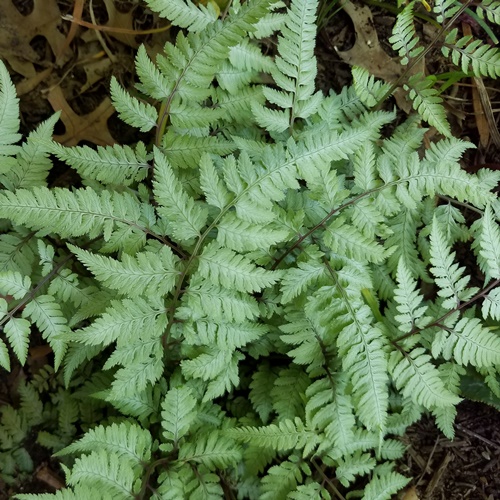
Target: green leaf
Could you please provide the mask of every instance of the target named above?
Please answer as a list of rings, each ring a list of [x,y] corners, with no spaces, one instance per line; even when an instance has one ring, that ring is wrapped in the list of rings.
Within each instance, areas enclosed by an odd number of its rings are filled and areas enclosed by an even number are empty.
[[[248,258],[233,251],[227,248],[220,247],[217,243],[214,242],[207,245],[204,249],[200,257],[199,272],[203,277],[209,280],[215,285],[220,285],[228,289],[233,289],[242,292],[255,292],[274,285],[279,279],[282,273],[278,271],[268,271],[252,263]]]
[[[149,251],[136,253],[134,257],[124,254],[121,261],[89,252],[72,245],[67,246],[78,258],[95,276],[101,283],[110,288],[125,293],[130,297],[136,297],[143,294],[161,296],[167,294],[174,286],[179,273],[175,267],[179,260],[167,246],[163,246],[159,252],[154,253]]]
[[[162,403],[162,410],[161,414],[162,418],[163,435],[168,440],[172,440],[176,446],[180,438],[187,434],[196,417],[195,407],[197,402],[191,391],[188,387],[182,387],[178,388],[173,388],[168,391]]]
[[[111,96],[114,105],[120,117],[123,121],[131,126],[138,128],[142,132],[146,132],[155,127],[158,118],[158,114],[155,108],[149,104],[140,101],[136,98],[130,95],[123,89],[114,76],[112,75],[110,87]]]
[[[100,491],[100,497],[117,497],[123,499],[133,499],[132,488],[135,479],[135,475],[131,466],[130,462],[120,459],[119,455],[101,449],[76,459],[71,471],[68,471],[66,479],[68,484],[72,486],[81,485],[96,485]]]
[[[417,403],[429,409],[436,407],[443,407],[458,404],[461,400],[460,398],[446,389],[441,379],[438,371],[430,361],[431,357],[426,353],[425,349],[420,347],[404,355],[396,351],[392,352],[390,356],[389,369],[393,377],[397,388],[402,392],[403,396],[410,398]]]
[[[191,197],[187,195],[164,154],[160,150],[155,148],[155,180],[153,184],[155,197],[159,205],[158,212],[161,216],[165,218],[168,225],[172,228],[172,232],[175,237],[182,241],[186,241],[201,236],[201,229],[205,226],[207,219],[207,209],[196,203]]]
[[[61,456],[83,452],[100,452],[104,450],[108,453],[114,454],[123,461],[128,462],[134,465],[138,465],[150,459],[152,442],[150,431],[128,421],[118,424],[114,423],[106,426],[101,425],[87,431],[82,438],[55,454],[55,456]]]
[[[31,323],[25,319],[12,317],[4,326],[4,331],[14,352],[23,366],[25,364],[27,357],[29,345],[29,339]]]
[[[3,295],[12,295],[16,299],[21,299],[30,291],[31,287],[31,279],[27,276],[23,276],[21,273],[13,271],[9,271],[0,273],[0,293]]]
[[[221,469],[225,469],[236,465],[241,458],[241,448],[231,439],[224,434],[218,431],[214,431],[206,435],[197,436],[195,443],[186,442],[179,448],[179,460],[185,462],[191,462],[203,464],[210,470]]]
[[[298,417],[293,420],[288,419],[281,421],[278,425],[272,424],[267,426],[255,427],[250,426],[227,430],[225,433],[234,439],[245,442],[250,443],[254,446],[273,449],[277,451],[284,451],[292,449],[300,449],[304,448],[304,455],[310,453],[318,443],[319,437],[313,432],[307,429],[303,422]]]

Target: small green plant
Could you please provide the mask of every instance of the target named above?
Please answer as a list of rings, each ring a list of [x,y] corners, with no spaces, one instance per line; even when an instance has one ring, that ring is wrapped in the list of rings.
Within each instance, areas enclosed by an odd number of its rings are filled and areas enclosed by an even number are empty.
[[[426,47],[421,44],[414,25],[415,7],[421,3],[415,0],[408,3],[398,15],[390,41],[394,50],[399,53],[401,63],[410,69],[437,43],[441,43],[440,52],[446,57],[451,59],[452,64],[460,68],[448,73],[440,89],[436,88],[437,75],[415,74],[403,82],[413,106],[421,117],[445,136],[451,135],[441,94],[448,86],[468,76],[497,78],[500,74],[500,48],[491,46],[471,35],[460,37],[458,28],[452,26],[459,16],[465,12],[479,22],[487,32],[494,36],[485,20],[495,24],[500,24],[500,2],[489,0],[479,2],[473,9],[469,9],[470,1],[463,4],[455,0],[435,0],[432,9],[441,28],[440,32],[432,44]],[[388,91],[389,95],[393,89],[392,85]]]
[[[471,372],[498,396],[497,367],[500,361],[500,339],[495,327],[500,317],[500,231],[497,220],[500,205],[494,192],[500,173],[486,170],[468,176],[457,162],[469,144],[451,137],[420,150],[424,131],[414,118],[397,127],[392,137],[382,139],[380,129],[394,119],[394,113],[369,110],[388,88],[360,71],[354,86],[327,97],[315,90],[316,62],[314,55],[317,1],[293,0],[288,8],[271,0],[235,1],[222,21],[210,3],[206,9],[182,0],[148,0],[148,5],[184,29],[153,63],[142,46],[137,55],[138,88],[146,100],[131,97],[115,79],[110,84],[115,106],[124,121],[144,131],[155,130],[154,145],[66,148],[49,140],[56,117],[47,121],[20,146],[18,101],[4,65],[0,66],[1,215],[5,232],[0,238],[0,288],[3,319],[0,364],[8,370],[11,352],[24,364],[32,327],[53,347],[55,368],[62,371],[68,389],[75,378],[99,377],[101,386],[82,395],[104,401],[119,414],[99,421],[56,455],[75,459],[65,463],[67,488],[52,495],[19,494],[18,499],[215,499],[219,498],[280,499],[343,498],[388,499],[411,480],[394,469],[405,448],[398,436],[428,411],[446,435],[452,438],[455,409],[461,398],[460,379]],[[48,188],[51,153],[79,172],[83,188]],[[278,30],[277,57],[263,56],[256,41]],[[466,269],[457,262],[455,248],[463,246],[476,257],[477,269]],[[474,224],[466,221],[461,211],[465,206],[478,214]],[[274,86],[261,84],[261,73],[272,75]]]
[[[0,409],[0,479],[15,489],[30,479],[37,465],[31,455],[33,447],[42,446],[54,452],[58,452],[73,442],[81,431],[94,426],[95,422],[103,419],[105,402],[89,397],[100,388],[98,380],[92,380],[92,372],[86,377],[81,376],[72,380],[68,388],[64,387],[62,372],[56,373],[51,366],[47,365],[37,371],[29,382],[21,381],[16,391],[19,396],[19,404],[3,405]],[[69,458],[63,459],[69,463]]]

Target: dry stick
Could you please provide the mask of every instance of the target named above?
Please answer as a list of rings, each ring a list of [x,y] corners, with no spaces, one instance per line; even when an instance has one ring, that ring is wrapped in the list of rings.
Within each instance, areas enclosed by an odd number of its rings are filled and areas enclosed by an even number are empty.
[[[474,437],[493,447],[494,447],[498,450],[500,450],[500,444],[497,443],[492,441],[464,427],[460,424],[455,424],[456,428],[463,433]]]
[[[104,51],[105,52],[112,63],[116,63],[117,59],[116,57],[111,51],[108,47],[103,37],[100,32],[97,30],[95,32],[96,36],[102,47]],[[96,24],[96,20],[93,8],[93,0],[90,0],[89,5],[89,11],[91,19],[94,24]]]
[[[154,28],[146,30],[132,30],[127,28],[113,27],[101,25],[93,24],[76,17],[72,15],[65,15],[60,17],[64,20],[69,21],[75,25],[85,27],[92,30],[122,34],[127,34],[135,36],[153,34],[162,32],[167,30],[171,28],[170,24],[163,27],[158,28]]]
[[[330,479],[325,473],[324,470],[319,467],[314,458],[310,460],[316,469],[320,474],[322,478],[328,485],[332,490],[334,492],[338,499],[342,500],[346,500],[345,498],[336,487]]]

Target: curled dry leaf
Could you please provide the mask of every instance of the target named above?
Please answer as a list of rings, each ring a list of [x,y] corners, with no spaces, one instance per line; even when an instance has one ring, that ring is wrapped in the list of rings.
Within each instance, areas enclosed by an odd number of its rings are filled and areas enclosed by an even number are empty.
[[[58,28],[61,22],[61,13],[55,0],[35,0],[32,12],[27,15],[22,15],[16,8],[11,0],[2,0],[0,11],[0,58],[5,59],[16,72],[28,78],[34,77],[36,73],[33,63],[41,63],[38,55],[30,43],[35,36],[44,36],[53,52],[56,56],[64,45],[65,37]]]
[[[72,146],[77,144],[81,141],[87,141],[101,146],[112,145],[116,142],[110,133],[107,122],[110,117],[115,111],[110,99],[106,97],[102,103],[91,113],[81,116],[75,113],[67,101],[60,86],[55,86],[48,94],[47,98],[54,110],[61,112],[61,119],[66,129],[65,134],[54,136],[54,139],[67,146]]]

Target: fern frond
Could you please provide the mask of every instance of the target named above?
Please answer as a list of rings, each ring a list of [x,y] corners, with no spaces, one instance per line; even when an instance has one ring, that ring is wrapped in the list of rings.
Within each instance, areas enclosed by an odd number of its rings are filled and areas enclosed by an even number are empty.
[[[208,317],[213,321],[226,321],[239,323],[249,320],[253,320],[260,315],[258,304],[253,296],[211,284],[205,280],[202,284],[203,279],[195,276],[190,288],[183,297],[183,303],[186,305],[177,309],[176,317],[179,319],[188,319],[193,320]]]
[[[500,24],[500,2],[493,0],[484,0],[477,6],[476,11],[477,15],[482,19],[487,19],[491,22],[496,24]]]
[[[284,131],[289,127],[290,117],[290,111],[287,109],[283,110],[271,109],[254,102],[252,105],[252,109],[254,120],[263,128],[272,133],[275,132],[279,133]]]
[[[324,238],[324,242],[331,250],[337,254],[346,256],[349,258],[363,262],[381,263],[386,258],[387,254],[384,248],[373,239],[368,238],[361,233],[358,229],[346,223],[345,218],[341,216],[335,219],[326,229]]]
[[[74,464],[71,470],[66,470],[66,481],[71,486],[92,484],[98,486],[100,492],[99,497],[108,496],[112,498],[133,499],[132,488],[134,483],[137,478],[129,461],[121,460],[119,455],[115,453],[109,453],[102,449],[76,459]]]
[[[427,150],[426,148],[424,159],[433,162],[441,162],[445,161],[450,162],[458,162],[467,149],[475,148],[474,144],[464,141],[454,137],[449,137],[436,142],[432,142]]]
[[[355,65],[352,69],[353,85],[356,92],[363,104],[369,108],[374,107],[385,95],[390,88],[390,84],[375,80],[375,77],[369,73],[366,69]]]
[[[0,142],[1,150],[3,155],[15,155],[20,147],[14,145],[23,137],[19,134],[20,120],[19,100],[17,96],[15,87],[13,84],[8,71],[3,61],[0,61]]]
[[[448,360],[453,358],[458,364],[465,366],[470,364],[479,368],[485,368],[496,365],[500,363],[500,338],[496,332],[491,328],[483,326],[480,320],[476,318],[462,318],[453,326],[442,326],[448,334],[446,336],[444,332],[436,337],[432,345],[432,350],[433,356],[437,356],[442,355],[444,359]]]
[[[126,364],[116,372],[109,393],[109,397],[113,399],[119,398],[123,396],[133,396],[135,393],[144,391],[150,385],[155,385],[161,377],[164,371],[163,352],[161,342],[157,341],[150,350],[144,357],[139,356],[129,365]]]
[[[134,182],[145,180],[151,168],[147,161],[147,154],[143,142],[137,143],[134,149],[129,146],[120,146],[116,145],[104,147],[98,146],[96,150],[87,146],[65,147],[55,142],[50,144],[50,152],[75,169],[83,179],[96,180],[104,184],[119,184],[127,186]]]
[[[62,311],[59,303],[57,303],[54,297],[50,295],[40,295],[33,298],[26,306],[23,312],[23,317],[30,317],[41,332],[44,339],[48,341],[55,355],[55,367],[57,370],[62,361],[67,348],[68,343],[70,340],[70,330],[67,320]]]
[[[325,488],[316,482],[311,482],[304,485],[298,486],[296,490],[289,493],[286,497],[292,500],[313,500],[320,499],[324,497],[328,494]]]
[[[431,79],[424,77],[421,73],[413,76],[409,79],[408,84],[403,87],[409,91],[409,96],[412,102],[413,107],[425,121],[436,128],[439,132],[445,136],[451,136],[450,127],[446,117],[446,113],[442,104],[443,100],[440,96],[438,90],[432,88],[433,82]]]
[[[217,242],[222,246],[240,252],[259,250],[267,250],[272,246],[282,242],[289,236],[289,231],[279,229],[270,224],[256,225],[240,219],[232,212],[228,212],[221,220],[218,226]]]
[[[125,290],[128,297],[136,297],[143,294],[164,296],[174,287],[176,279],[179,273],[176,269],[179,260],[167,246],[162,246],[159,252],[155,253],[146,251],[136,253],[135,258],[123,253],[122,262],[109,257],[96,254],[81,249],[73,245],[67,245],[70,249],[93,275],[107,287],[120,292]]]
[[[427,306],[422,305],[423,298],[417,289],[417,283],[412,276],[405,264],[403,259],[401,258],[398,265],[396,281],[397,280],[398,286],[394,292],[394,299],[398,304],[396,308],[399,314],[395,315],[395,319],[399,324],[399,328],[402,333],[407,333],[412,331],[414,327],[423,328],[430,322],[431,318],[426,318],[424,315],[427,310]]]
[[[261,364],[258,370],[253,373],[250,385],[249,399],[264,424],[268,422],[270,416],[273,410],[273,403],[271,395],[271,391],[274,385],[277,376],[270,368],[268,364]]]
[[[445,46],[442,50],[445,56],[451,50],[451,58],[454,64],[461,67],[462,72],[466,74],[472,72],[476,77],[487,76],[494,78],[500,76],[500,50],[496,47],[491,47],[480,40],[472,40],[470,36],[466,36],[456,41],[451,48]]]
[[[3,327],[6,336],[12,349],[16,355],[20,363],[24,365],[26,361],[29,347],[29,338],[31,330],[31,323],[25,319],[21,318],[11,317]]]
[[[415,2],[410,2],[397,16],[396,22],[393,28],[392,35],[389,39],[393,49],[398,52],[401,59],[401,64],[406,65],[408,64],[409,60],[419,55],[424,50],[423,46],[416,47],[419,41],[419,38],[416,34],[413,22],[414,18],[414,11]]]
[[[160,206],[157,210],[160,215],[165,218],[172,229],[173,235],[180,240],[184,241],[188,241],[201,235],[201,229],[205,226],[207,218],[207,210],[203,207],[195,202],[184,190],[176,177],[172,168],[165,156],[159,149],[155,149],[155,180],[153,184],[155,197]]]
[[[310,470],[306,463],[300,462],[296,455],[291,455],[289,459],[277,465],[270,467],[266,475],[262,480],[262,493],[259,498],[263,500],[286,500],[288,494],[296,488],[298,483],[302,482],[303,474],[310,475]]]
[[[16,299],[20,299],[24,297],[30,291],[31,287],[31,281],[29,276],[24,276],[20,273],[15,271],[9,271],[0,273],[0,294],[4,296],[8,295],[12,295]]]
[[[495,320],[500,320],[500,288],[495,288],[488,293],[484,298],[481,310],[482,315],[485,320],[489,316]]]
[[[50,149],[48,145],[52,137],[54,126],[60,115],[56,114],[51,117],[40,124],[34,131],[30,132],[26,141],[21,147],[16,157],[16,165],[4,176],[0,176],[0,180],[8,189],[13,191],[20,188],[27,188],[45,185],[48,174],[52,164],[48,156]]]
[[[18,389],[21,402],[20,407],[23,417],[27,425],[31,426],[40,425],[43,421],[43,404],[37,390],[32,384],[20,383]]]
[[[73,193],[69,190],[61,188],[48,189],[44,187],[36,187],[31,190],[19,189],[15,193],[7,192],[0,193],[0,216],[11,220],[16,223],[47,234],[53,232],[60,234],[62,238],[66,238],[88,235],[91,239],[102,233],[106,241],[112,240],[113,231],[123,230],[127,226],[131,226],[131,235],[137,234],[141,216],[140,206],[131,195],[124,193],[111,193],[107,190],[98,195],[92,188],[80,189]],[[140,238],[146,238],[143,233]],[[123,244],[130,243],[125,240]]]
[[[273,408],[278,415],[278,421],[292,421],[297,417],[303,420],[304,414],[303,404],[306,391],[311,382],[310,378],[301,367],[292,365],[290,368],[280,370],[278,376],[274,382],[274,386],[270,394],[273,400]]]
[[[180,438],[187,434],[191,425],[196,417],[195,407],[197,402],[190,389],[185,387],[173,388],[168,391],[162,403],[162,410],[161,414],[162,418],[161,424],[163,429],[163,434],[166,439],[173,441],[176,447]]]
[[[249,343],[257,340],[265,335],[268,331],[267,326],[250,322],[232,323],[222,321],[222,322],[213,323],[208,321],[196,321],[191,325],[187,325],[184,334],[187,343],[193,345],[211,345],[216,344],[222,349],[228,349],[233,350],[244,346]]]
[[[170,21],[173,25],[188,29],[188,31],[195,32],[201,31],[217,19],[217,12],[209,2],[206,7],[202,4],[195,4],[188,0],[148,0],[148,7],[152,10]]]
[[[296,117],[307,118],[318,109],[322,98],[321,92],[314,94],[314,82],[317,70],[314,51],[316,32],[316,13],[319,1],[315,0],[306,2],[299,0],[293,0],[290,5],[284,25],[281,29],[282,35],[278,37],[278,55],[275,59],[275,67],[271,69],[271,74],[275,82],[285,92],[279,92],[269,88],[264,88],[264,94],[270,102],[279,105],[284,110],[273,110],[255,106],[254,113],[258,123],[270,131],[282,132],[292,125]]]
[[[498,224],[495,220],[490,206],[488,206],[481,221],[479,239],[479,250],[478,261],[482,271],[485,273],[486,279],[492,278],[496,279],[500,279],[500,229]]]
[[[438,23],[443,23],[445,19],[451,18],[461,7],[453,0],[438,0],[434,2],[433,12],[437,14],[437,19],[436,17]]]
[[[24,231],[19,229],[15,232],[10,232],[0,235],[0,272],[9,271],[16,271],[27,276],[31,275],[35,261],[36,243],[35,239],[27,237],[29,235]]]
[[[82,438],[55,454],[55,456],[62,456],[70,454],[82,453],[87,453],[95,451],[103,450],[111,454],[115,454],[121,460],[129,461],[133,465],[138,465],[145,461],[150,460],[152,441],[150,432],[135,424],[128,422],[124,422],[119,424],[114,423],[106,426],[101,425],[86,432]]]
[[[353,455],[338,459],[338,464],[335,471],[337,479],[347,488],[351,483],[354,482],[357,476],[362,476],[367,474],[375,467],[376,463],[375,459],[368,453],[355,452]]]
[[[308,455],[315,447],[318,443],[319,438],[315,433],[307,429],[304,424],[298,417],[293,420],[283,420],[278,425],[272,424],[267,426],[255,427],[245,427],[228,430],[224,433],[236,440],[250,443],[254,446],[258,446],[264,448],[270,448],[277,451],[283,451],[293,449],[300,449],[305,448],[303,452],[304,456]]]
[[[388,400],[388,389],[387,360],[384,350],[385,340],[380,329],[369,324],[371,314],[368,307],[358,303],[355,308],[349,308],[352,322],[341,331],[337,340],[337,344],[342,360],[343,369],[348,373],[353,385],[354,402],[357,414],[365,426],[369,429],[381,430],[385,428],[385,423],[387,418]]]
[[[264,72],[268,73],[275,67],[272,58],[263,54],[258,45],[250,43],[249,40],[244,39],[239,43],[231,47],[229,54],[229,60],[232,65],[240,70]]]
[[[346,392],[346,377],[336,380],[337,384],[333,391],[331,385],[327,379],[321,379],[310,386],[307,391],[307,395],[310,399],[306,404],[306,412],[314,412],[311,416],[312,424],[320,430],[323,430],[325,437],[321,442],[317,452],[324,452],[335,459],[350,453],[355,437],[354,433],[355,427],[354,405],[351,397]],[[317,390],[320,387],[324,387],[322,391],[314,394],[313,390]]]
[[[68,339],[74,341],[94,346],[101,345],[107,345],[119,339],[123,342],[127,342],[134,338],[137,332],[146,331],[151,335],[155,332],[160,332],[163,326],[165,310],[160,301],[152,304],[137,296],[134,300],[128,299],[124,299],[120,301],[112,301],[111,306],[107,308],[105,312],[90,325],[73,333]]]
[[[404,396],[410,398],[418,404],[430,409],[437,407],[442,407],[454,405],[460,403],[460,398],[446,389],[435,366],[430,361],[431,357],[427,354],[425,349],[420,347],[404,355],[395,351],[390,354],[389,359],[389,369],[397,388],[399,389]]]
[[[160,71],[169,78],[171,89],[175,89],[171,95],[177,94],[186,102],[202,102],[211,93],[208,89],[222,62],[227,59],[231,47],[236,45],[250,32],[254,31],[254,24],[265,15],[268,10],[272,0],[258,0],[244,4],[237,12],[232,12],[225,22],[217,21],[208,25],[199,36],[193,33],[186,37],[180,33],[177,37],[175,46],[170,43],[165,44],[165,50],[167,57],[159,56],[157,60]],[[183,0],[176,0],[176,4],[183,2]],[[163,0],[161,4],[169,4]]]
[[[307,370],[320,369],[325,361],[321,346],[318,340],[320,337],[317,332],[316,326],[307,318],[298,313],[292,315],[288,315],[287,319],[290,323],[280,326],[280,329],[287,334],[279,337],[285,344],[289,344],[297,346],[286,353],[291,357],[297,365],[308,365]]]
[[[299,262],[296,267],[287,270],[281,282],[281,288],[282,296],[281,300],[282,304],[286,304],[295,298],[300,295],[310,287],[317,284],[327,277],[326,268],[322,263],[313,261],[307,262]]]
[[[214,431],[207,435],[197,436],[196,443],[186,443],[180,446],[179,453],[179,460],[185,462],[191,462],[200,463],[206,466],[209,470],[220,469],[224,469],[236,465],[241,458],[241,449],[233,440],[229,438],[225,432]]]
[[[396,168],[400,179],[397,183],[396,196],[406,206],[411,205],[422,200],[424,193],[428,196],[439,194],[452,197],[461,201],[469,200],[474,206],[484,208],[497,198],[487,186],[483,185],[480,177],[470,175],[463,171],[458,164],[450,162],[432,163],[418,160],[418,156],[415,152],[409,158],[401,159]]]
[[[215,285],[220,285],[226,288],[248,293],[258,291],[264,288],[274,285],[279,279],[282,273],[279,271],[268,271],[256,266],[245,256],[238,254],[227,248],[222,247],[214,242],[205,247],[200,257],[199,264],[199,271],[200,275],[209,280]]]
[[[200,186],[205,196],[207,203],[222,210],[232,201],[232,197],[225,185],[222,181],[209,155],[204,153],[200,160]]]
[[[411,479],[403,476],[396,472],[391,471],[387,474],[380,475],[376,474],[370,481],[363,491],[363,498],[366,500],[389,500],[400,490],[406,486]]]
[[[269,37],[275,32],[281,30],[282,27],[286,19],[286,15],[282,13],[278,13],[270,12],[265,15],[256,22],[254,26],[255,30],[252,34],[253,37],[257,39],[261,39]],[[275,8],[279,8],[283,5],[279,1],[271,5],[271,10]]]
[[[455,430],[453,425],[457,414],[457,410],[455,406],[447,407],[434,408],[432,411],[432,415],[434,416],[436,424],[439,429],[448,439],[453,440],[455,436]]]
[[[66,488],[57,491],[53,494],[48,493],[30,494],[18,494],[14,497],[20,500],[78,500],[95,498],[99,498],[102,494],[102,489],[98,486],[86,485],[76,485],[73,489]]]
[[[146,132],[155,127],[158,118],[158,114],[156,110],[152,105],[140,101],[126,92],[118,82],[116,78],[112,76],[110,87],[110,91],[113,104],[122,120],[126,123],[137,128],[142,132]]]
[[[222,349],[210,346],[204,349],[202,353],[192,359],[183,360],[182,365],[183,374],[188,378],[200,378],[205,381],[213,380],[225,375],[228,368],[231,364],[233,356],[237,353],[226,348]],[[239,380],[235,380],[235,386]],[[238,358],[243,357],[240,354]]]
[[[443,308],[451,310],[459,306],[461,301],[465,301],[472,296],[471,291],[467,286],[470,280],[470,276],[462,276],[465,270],[464,266],[459,268],[458,264],[454,263],[455,252],[450,253],[448,244],[440,228],[436,218],[434,218],[430,237],[431,244],[430,249],[431,257],[430,261],[433,266],[430,270],[436,278],[436,283],[439,288],[438,295],[446,299],[440,304]]]

